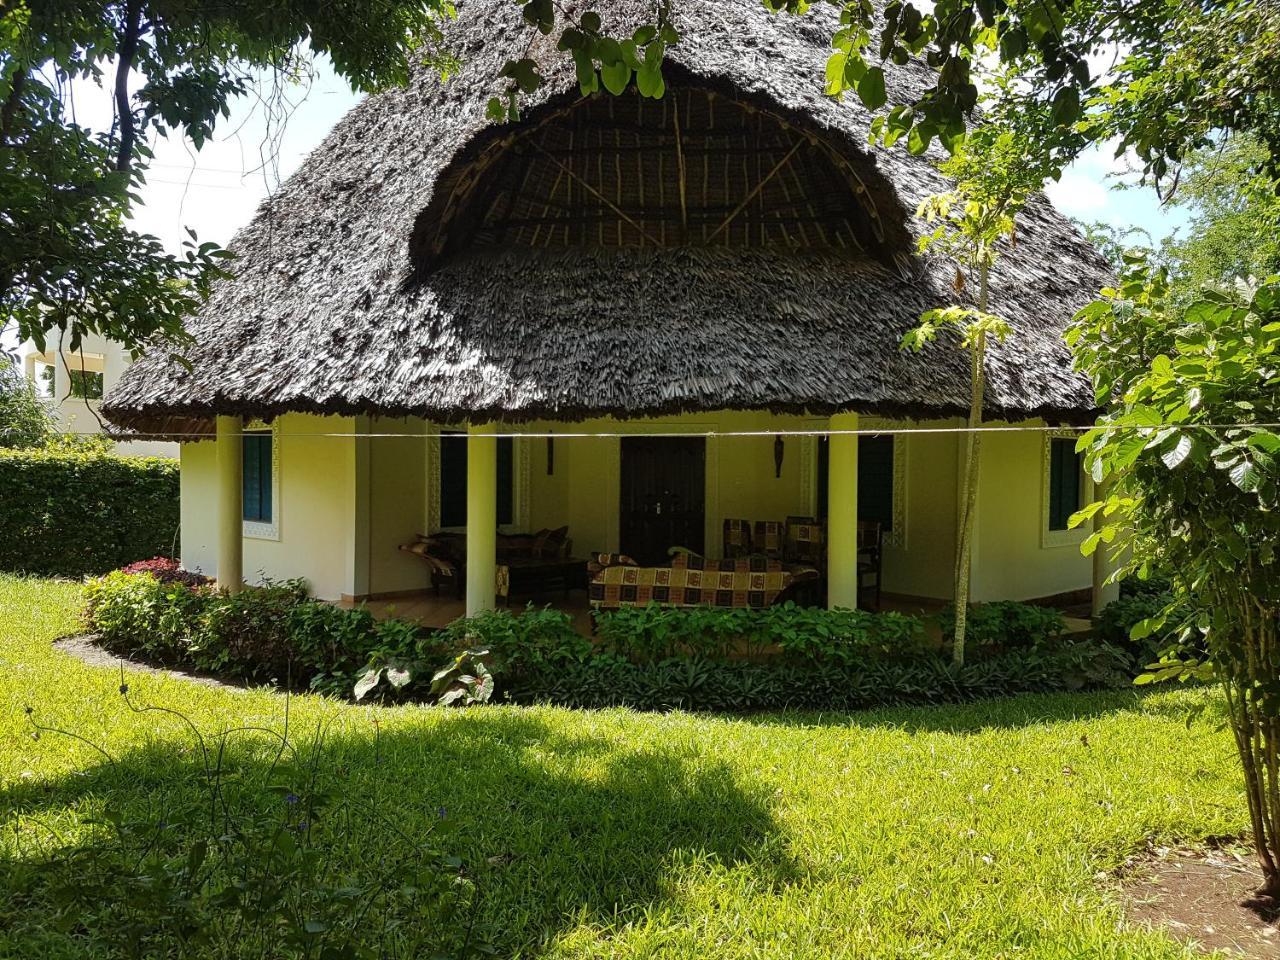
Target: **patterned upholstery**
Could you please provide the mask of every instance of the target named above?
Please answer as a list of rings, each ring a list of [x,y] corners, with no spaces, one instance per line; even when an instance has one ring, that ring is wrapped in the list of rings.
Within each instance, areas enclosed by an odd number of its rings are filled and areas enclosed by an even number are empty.
[[[629,563],[602,565],[598,561],[608,555],[599,555],[589,586],[591,605],[596,608],[615,609],[622,607],[643,606],[652,603],[675,606],[706,606],[761,609],[773,603],[781,592],[793,583],[818,577],[817,571],[810,568],[788,568],[779,561],[760,556],[716,561],[693,555],[680,555],[672,558],[670,565],[661,567],[640,567]]]
[[[726,558],[734,558],[748,556],[752,551],[752,542],[750,522],[746,520],[732,519],[725,519],[723,523],[723,551]]]
[[[783,524],[776,521],[756,521],[754,526],[753,543],[755,551],[771,558],[779,558],[783,557]]]
[[[825,531],[823,525],[804,518],[794,518],[802,522],[793,522],[789,519],[786,529],[784,555],[788,561],[812,564],[822,567],[825,556]]]

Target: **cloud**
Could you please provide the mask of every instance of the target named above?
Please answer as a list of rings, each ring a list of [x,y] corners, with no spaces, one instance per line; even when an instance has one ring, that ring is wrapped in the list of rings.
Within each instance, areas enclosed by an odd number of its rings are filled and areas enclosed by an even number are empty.
[[[1111,193],[1098,176],[1068,169],[1058,182],[1050,182],[1046,187],[1046,193],[1055,206],[1066,215],[1083,219],[1096,218],[1108,205]]]

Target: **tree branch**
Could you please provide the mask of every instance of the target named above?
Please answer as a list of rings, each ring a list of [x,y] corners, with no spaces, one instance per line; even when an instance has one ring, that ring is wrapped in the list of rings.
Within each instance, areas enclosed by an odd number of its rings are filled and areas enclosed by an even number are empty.
[[[26,81],[26,71],[25,66],[18,66],[14,72],[11,89],[0,112],[0,144],[7,142],[9,139],[14,118],[20,103],[22,91]]]
[[[142,0],[130,0],[126,7],[123,33],[118,48],[118,58],[114,88],[114,97],[120,132],[120,140],[114,169],[121,172],[129,170],[136,133],[128,89],[128,77],[136,55],[141,31]]]

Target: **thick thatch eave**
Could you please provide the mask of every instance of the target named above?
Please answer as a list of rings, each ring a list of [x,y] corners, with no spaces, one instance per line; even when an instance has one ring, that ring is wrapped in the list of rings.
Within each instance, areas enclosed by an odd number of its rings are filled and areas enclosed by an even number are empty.
[[[855,104],[823,97],[821,79],[833,18],[817,8],[804,18],[774,17],[752,0],[687,0],[679,5],[683,40],[670,52],[672,89],[704,89],[764,111],[842,153],[882,213],[893,258],[821,252],[690,246],[463,250],[430,262],[423,243],[459,179],[479,157],[519,129],[491,126],[482,115],[502,61],[525,52],[518,7],[507,0],[465,0],[449,34],[465,69],[445,86],[428,76],[360,103],[235,240],[237,279],[221,284],[191,328],[190,371],[159,350],[134,365],[107,399],[106,414],[124,427],[151,432],[202,433],[218,413],[268,418],[288,412],[425,416],[439,421],[573,419],[600,415],[639,416],[724,408],[824,413],[847,409],[913,417],[959,414],[967,407],[968,371],[957,351],[940,346],[920,356],[903,356],[897,342],[925,308],[949,301],[953,267],[909,256],[919,226],[912,215],[921,198],[947,188],[930,158],[867,148],[868,115]],[[988,414],[1005,418],[1088,419],[1093,401],[1087,384],[1072,371],[1060,331],[1105,279],[1105,265],[1068,223],[1040,198],[1022,216],[1017,244],[1000,262],[993,281],[993,306],[1012,321],[1016,334],[990,357]],[[526,116],[527,124],[576,100],[571,70],[549,40],[539,39],[532,54],[545,62],[548,84]],[[608,24],[643,17],[648,5],[619,0],[599,5]],[[890,97],[912,88],[921,78],[911,69],[890,69]]]

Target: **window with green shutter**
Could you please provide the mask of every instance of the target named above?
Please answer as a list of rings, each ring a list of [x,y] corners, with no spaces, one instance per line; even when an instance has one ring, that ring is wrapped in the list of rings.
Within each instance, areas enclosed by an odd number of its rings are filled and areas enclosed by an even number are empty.
[[[440,433],[440,523],[443,528],[465,527],[467,520],[467,433],[458,431]],[[514,450],[512,438],[506,437],[497,440],[497,520],[499,525],[513,523]]]
[[[271,523],[273,514],[273,477],[272,434],[270,430],[244,432],[243,439],[243,519],[250,522]]]
[[[1050,438],[1050,455],[1048,492],[1049,500],[1048,508],[1049,527],[1050,531],[1062,531],[1068,529],[1069,517],[1081,508],[1082,480],[1082,455],[1075,450],[1075,438]]]
[[[885,535],[892,530],[894,514],[894,436],[865,436],[858,439],[858,465],[857,516],[860,521],[878,521]],[[817,476],[817,495],[816,506],[818,518],[826,520],[828,504],[829,437],[819,437],[816,472]]]

